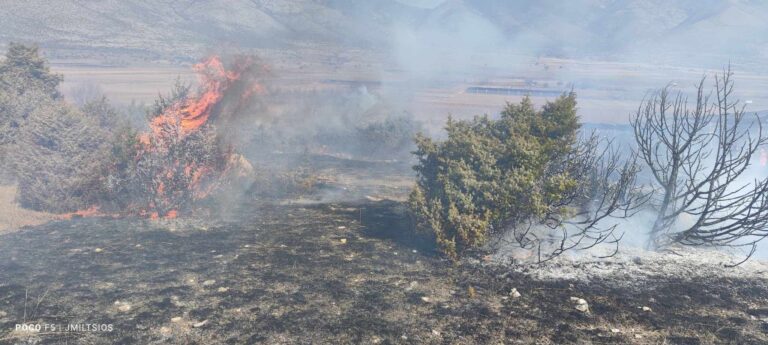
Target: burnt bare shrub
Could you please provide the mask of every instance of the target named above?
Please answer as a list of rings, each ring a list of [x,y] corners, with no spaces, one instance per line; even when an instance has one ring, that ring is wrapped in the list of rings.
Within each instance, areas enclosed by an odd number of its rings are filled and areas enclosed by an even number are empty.
[[[681,91],[673,95],[669,87],[662,89],[643,102],[632,119],[632,125],[641,157],[653,177],[654,186],[660,191],[652,204],[657,216],[651,229],[647,248],[652,249],[664,248],[674,244],[697,246],[744,247],[751,249],[748,258],[754,253],[757,242],[768,236],[768,177],[751,178],[748,170],[757,151],[768,142],[759,118],[748,116],[743,105],[734,100],[732,74],[729,68],[715,78],[714,92],[706,92],[704,77],[697,86],[695,100],[691,105]]]
[[[604,224],[608,218],[626,215],[636,200],[635,179],[637,170],[633,157],[621,163],[617,153],[599,145],[596,138],[578,140],[579,121],[576,112],[576,99],[574,93],[560,97],[537,111],[528,98],[517,104],[508,104],[497,120],[484,116],[468,121],[449,120],[446,126],[447,139],[439,143],[421,135],[416,138],[418,164],[414,168],[417,173],[417,183],[408,200],[418,228],[433,233],[440,248],[449,258],[456,259],[468,250],[479,247],[511,233],[515,244],[523,248],[539,250],[539,260],[545,260],[571,249],[586,248],[605,242],[617,242],[621,237],[614,234],[615,224]]]

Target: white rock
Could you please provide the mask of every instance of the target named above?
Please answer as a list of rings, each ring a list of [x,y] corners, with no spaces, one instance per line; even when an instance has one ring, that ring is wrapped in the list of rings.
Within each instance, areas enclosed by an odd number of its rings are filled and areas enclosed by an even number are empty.
[[[651,312],[652,310],[651,308],[647,306],[643,306],[642,309],[643,311],[647,312]]]
[[[574,308],[579,311],[585,313],[589,313],[589,306],[587,302],[587,301],[582,298],[574,297],[570,297],[570,301],[574,304]]]
[[[423,302],[428,303],[432,300],[430,298],[426,296],[422,296],[421,299]]]
[[[127,312],[131,310],[131,305],[127,303],[121,302],[118,306],[118,310],[122,312]]]
[[[194,324],[193,325],[194,328],[199,328],[205,326],[208,322],[208,320],[203,320],[205,321],[198,322]]]
[[[203,286],[211,286],[215,284],[217,282],[214,280],[207,280],[202,283]]]
[[[99,253],[103,252],[103,249],[101,248],[95,248],[94,251],[95,253]]]
[[[521,296],[521,295],[516,288],[514,288],[510,291],[509,295],[513,298],[520,298]]]
[[[223,293],[227,292],[230,289],[227,287],[219,287],[217,290],[218,292]]]
[[[620,329],[616,328],[612,328],[611,331],[613,333],[620,333],[621,331]]]
[[[176,323],[178,323],[182,321],[182,317],[177,317],[179,316],[171,318],[171,322]]]

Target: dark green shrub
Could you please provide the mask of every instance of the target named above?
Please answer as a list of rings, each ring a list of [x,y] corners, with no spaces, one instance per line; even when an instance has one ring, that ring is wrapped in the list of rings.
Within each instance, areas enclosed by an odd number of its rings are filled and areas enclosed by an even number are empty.
[[[22,206],[36,210],[55,212],[71,212],[91,206],[99,189],[99,180],[98,176],[109,138],[109,134],[100,127],[97,121],[68,104],[58,101],[54,101],[36,108],[18,130],[10,155],[15,178],[18,184],[18,199]]]
[[[10,43],[4,59],[0,61],[0,182],[10,182],[13,178],[13,172],[8,169],[13,165],[8,156],[20,128],[35,109],[60,97],[57,88],[62,79],[60,75],[51,73],[44,58],[40,57],[38,47]]]
[[[418,124],[407,113],[400,116],[389,116],[379,121],[373,121],[364,125],[355,128],[355,134],[356,144],[353,146],[360,156],[367,157],[388,159],[399,158],[408,153],[413,147],[413,139],[420,129]]]
[[[633,189],[636,170],[633,159],[624,165],[618,164],[618,155],[606,155],[607,150],[601,150],[594,138],[584,141],[576,140],[580,125],[576,110],[575,94],[568,94],[548,103],[537,111],[527,97],[519,104],[507,104],[498,120],[483,116],[467,121],[447,120],[447,140],[436,142],[422,135],[416,136],[417,184],[410,196],[409,202],[419,228],[431,231],[443,253],[455,260],[466,250],[484,245],[490,238],[512,230],[515,242],[528,249],[542,245],[545,234],[537,234],[530,229],[538,225],[557,233],[562,233],[557,246],[549,253],[556,255],[583,242],[598,243],[608,240],[614,227],[597,229],[597,222],[629,205],[628,190]],[[576,231],[568,234],[566,222],[573,217]],[[594,204],[595,197],[603,202]]]

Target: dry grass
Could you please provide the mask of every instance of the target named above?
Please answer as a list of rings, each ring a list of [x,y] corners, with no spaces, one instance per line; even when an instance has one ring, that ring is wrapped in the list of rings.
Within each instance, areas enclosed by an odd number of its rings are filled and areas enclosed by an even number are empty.
[[[0,186],[0,233],[16,230],[24,226],[38,225],[54,219],[55,215],[47,213],[28,210],[24,209],[15,202],[16,190],[16,186]]]

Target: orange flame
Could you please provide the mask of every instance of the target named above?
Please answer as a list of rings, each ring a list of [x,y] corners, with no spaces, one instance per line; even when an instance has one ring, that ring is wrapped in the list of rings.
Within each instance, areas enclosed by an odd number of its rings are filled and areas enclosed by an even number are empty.
[[[158,134],[165,124],[180,121],[182,134],[186,135],[198,129],[208,121],[215,107],[222,99],[226,91],[231,87],[233,83],[239,80],[245,67],[242,62],[234,70],[228,71],[218,56],[212,56],[200,63],[194,65],[193,69],[198,73],[203,90],[197,97],[189,98],[171,106],[165,113],[154,118],[150,125],[154,134]],[[140,139],[144,142],[148,139],[145,135]]]
[[[263,86],[250,79],[246,80],[246,76],[251,77],[250,72],[255,64],[251,57],[240,57],[234,60],[229,70],[218,56],[212,56],[193,66],[193,70],[198,74],[200,88],[198,93],[177,101],[151,120],[149,124],[150,131],[137,136],[141,152],[162,152],[168,150],[167,145],[199,130],[213,119],[223,113],[237,113],[250,101],[252,96],[265,92]],[[200,183],[205,180],[215,180],[217,172],[222,173],[217,167],[197,166],[197,165],[179,167],[180,162],[173,162],[159,173],[155,192],[163,194],[165,186],[162,181],[171,178],[175,171],[180,172],[189,179],[194,200],[208,196],[217,183]],[[156,219],[161,217],[157,210],[158,206],[151,202],[147,207],[137,211],[140,216]],[[100,215],[97,205],[86,210],[76,212],[63,217]],[[176,218],[179,214],[179,210],[173,209],[164,213],[163,218]],[[234,102],[224,102],[225,98],[234,100]],[[234,93],[235,99],[228,95]]]

